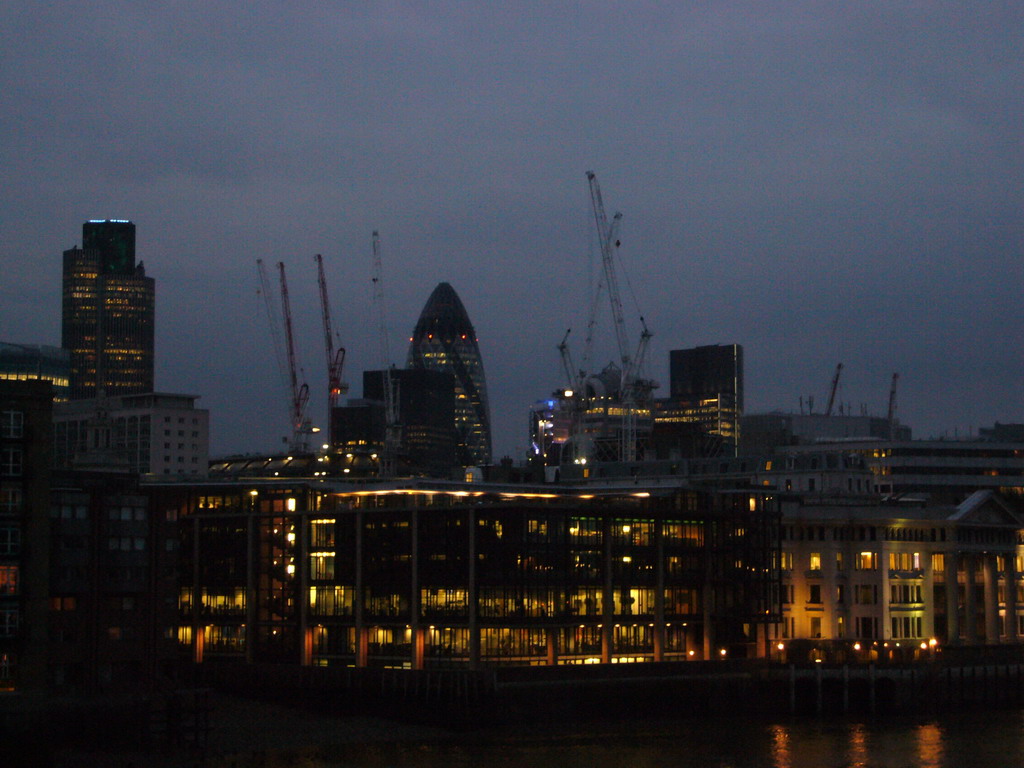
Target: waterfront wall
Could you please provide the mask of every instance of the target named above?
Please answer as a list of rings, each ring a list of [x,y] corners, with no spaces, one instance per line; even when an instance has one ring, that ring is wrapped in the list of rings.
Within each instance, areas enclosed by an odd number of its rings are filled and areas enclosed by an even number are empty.
[[[295,667],[280,665],[205,665],[196,668],[197,682],[241,694],[346,714],[374,714],[422,722],[472,725],[558,717],[570,719],[619,714],[641,714],[678,716],[739,713],[768,716],[841,713],[880,714],[941,711],[967,707],[1024,706],[1024,660],[1007,658],[899,665],[791,665],[756,662],[717,662],[505,668],[478,671]]]

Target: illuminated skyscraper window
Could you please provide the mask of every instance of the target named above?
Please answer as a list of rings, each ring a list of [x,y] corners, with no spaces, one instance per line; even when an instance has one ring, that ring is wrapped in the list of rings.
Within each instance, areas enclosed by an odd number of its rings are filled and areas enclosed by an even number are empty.
[[[413,332],[407,362],[408,368],[424,368],[449,373],[455,377],[455,426],[458,438],[458,454],[460,463],[464,466],[489,464],[491,460],[491,442],[489,409],[484,371],[476,335],[462,302],[450,284],[443,282],[436,287],[427,301]]]
[[[83,248],[73,248],[63,253],[62,347],[70,352],[70,399],[77,399],[153,392],[155,286],[153,278],[146,278],[143,263],[135,263],[135,226],[126,220],[92,220],[83,225]]]

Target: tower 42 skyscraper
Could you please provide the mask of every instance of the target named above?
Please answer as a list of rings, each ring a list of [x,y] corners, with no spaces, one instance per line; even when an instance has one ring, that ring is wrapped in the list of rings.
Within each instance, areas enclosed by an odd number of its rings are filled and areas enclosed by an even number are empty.
[[[407,362],[408,368],[425,368],[453,374],[455,381],[455,429],[457,434],[458,458],[463,466],[489,464],[491,460],[491,439],[489,409],[484,371],[476,335],[462,302],[450,284],[442,281],[434,290],[426,303],[413,332]]]
[[[143,264],[135,262],[135,225],[127,220],[92,220],[83,224],[83,247],[65,251],[63,257],[62,346],[71,353],[70,399],[149,393],[153,391],[154,373],[154,322],[155,280],[146,277]]]

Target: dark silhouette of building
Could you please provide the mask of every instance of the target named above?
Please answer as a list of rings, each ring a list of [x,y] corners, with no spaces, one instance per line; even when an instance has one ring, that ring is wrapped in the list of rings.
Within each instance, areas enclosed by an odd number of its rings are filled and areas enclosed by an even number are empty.
[[[739,442],[740,420],[743,410],[743,349],[740,344],[704,346],[670,351],[670,397],[655,402],[655,422],[664,431],[669,424],[698,424],[707,435],[717,437],[717,446],[707,452],[736,456]]]
[[[455,386],[451,373],[418,368],[389,371],[395,395],[400,436],[396,465],[399,474],[449,478],[458,464],[456,458],[455,405]],[[351,454],[355,462],[345,462],[355,474],[376,474],[380,466],[376,458],[383,449],[385,432],[384,395],[384,371],[364,371],[363,378],[363,400],[349,400],[348,405],[333,410],[334,449]],[[360,461],[360,454],[369,455],[371,462]]]
[[[93,220],[83,224],[83,247],[65,251],[63,257],[62,346],[70,352],[70,399],[145,393],[153,391],[155,286],[153,278],[147,278],[142,262],[135,263],[135,227],[131,222],[120,220]]]
[[[43,381],[0,381],[0,691],[39,692],[45,690],[47,669],[47,600],[49,592],[49,544],[48,540],[50,475],[51,417],[53,393],[50,383]]]
[[[491,440],[489,408],[484,370],[476,335],[462,302],[450,284],[443,282],[436,287],[428,299],[412,334],[407,363],[408,368],[423,368],[450,373],[455,378],[455,408],[454,421],[458,442],[458,462],[464,466],[485,465],[491,462]]]

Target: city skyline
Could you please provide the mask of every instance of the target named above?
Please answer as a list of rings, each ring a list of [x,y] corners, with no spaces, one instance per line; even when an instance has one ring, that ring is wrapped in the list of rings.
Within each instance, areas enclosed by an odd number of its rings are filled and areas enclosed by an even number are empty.
[[[381,229],[392,349],[401,349],[426,292],[440,280],[455,285],[477,330],[489,380],[495,458],[525,451],[528,406],[564,383],[556,347],[568,327],[581,342],[597,256],[583,172],[598,172],[609,211],[621,211],[627,321],[635,341],[640,312],[653,332],[648,369],[667,395],[669,349],[737,342],[746,348],[747,412],[797,408],[800,395],[824,403],[835,364],[845,363],[840,400],[884,414],[891,374],[900,371],[899,418],[922,437],[1024,419],[1019,297],[1022,212],[1020,125],[1022,66],[1015,48],[1023,18],[1013,9],[894,8],[884,4],[824,9],[788,2],[771,13],[743,4],[670,10],[644,3],[627,19],[610,7],[483,12],[442,4],[428,17],[412,9],[292,13],[286,25],[258,3],[244,24],[215,12],[130,10],[112,2],[44,9],[17,2],[6,12],[9,43],[3,81],[12,97],[2,131],[10,155],[0,290],[0,341],[55,345],[60,339],[60,259],[88,218],[129,218],[138,225],[138,254],[160,286],[156,388],[198,394],[211,413],[213,452],[272,449],[287,432],[287,406],[256,288],[256,257],[287,262],[302,356],[316,408],[326,382],[318,331],[314,254],[323,252],[349,381],[377,366],[378,331],[370,305],[370,232]],[[616,358],[610,321],[602,316],[595,365]],[[254,417],[267,425],[265,436],[250,433]]]

